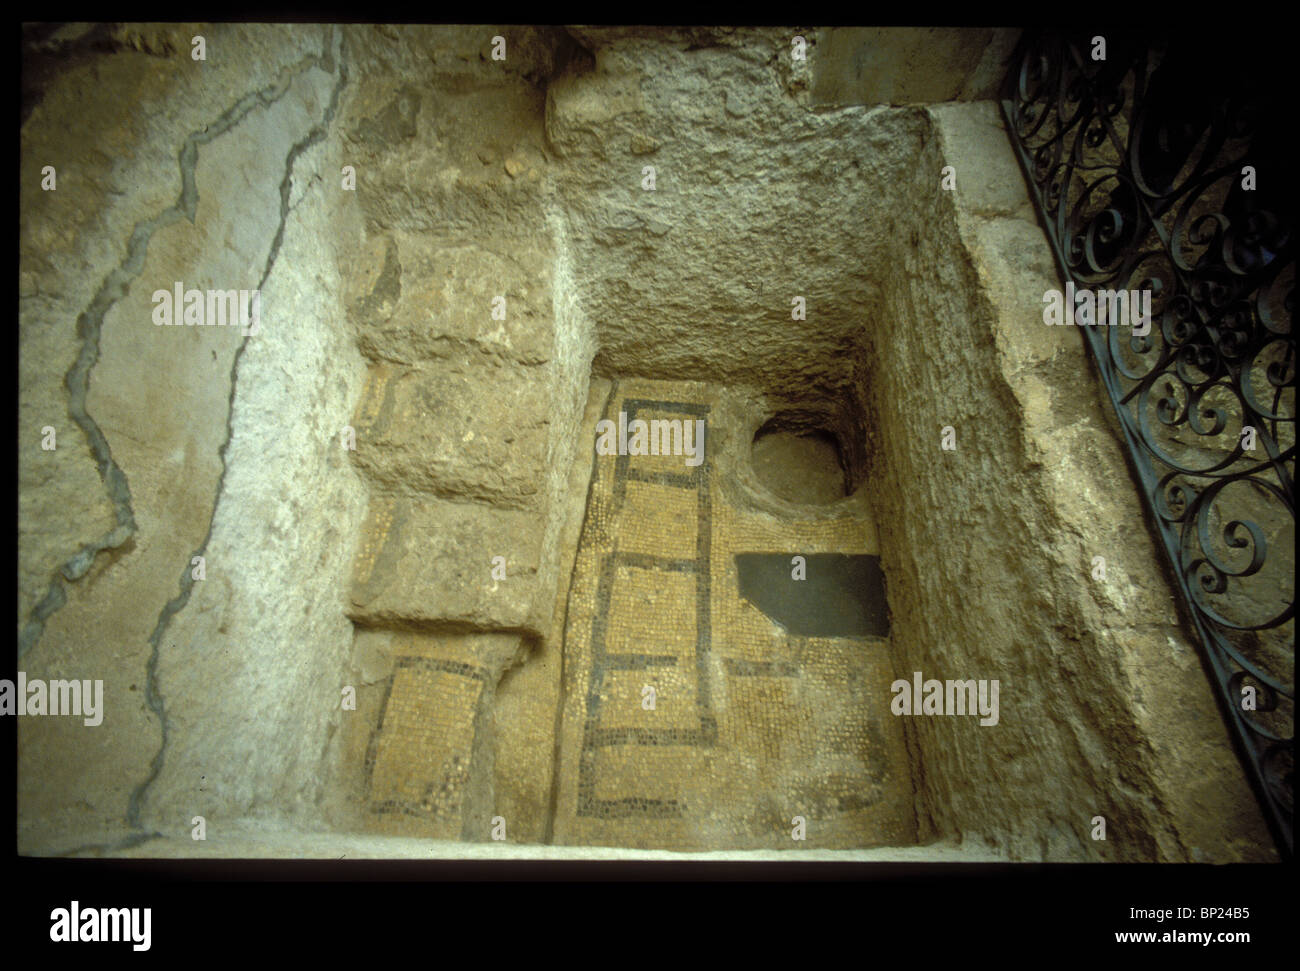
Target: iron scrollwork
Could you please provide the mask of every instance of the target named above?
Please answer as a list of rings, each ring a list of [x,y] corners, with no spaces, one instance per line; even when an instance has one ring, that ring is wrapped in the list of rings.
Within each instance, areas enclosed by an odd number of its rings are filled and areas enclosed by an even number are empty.
[[[1104,60],[1096,59],[1093,39],[1056,32],[1026,32],[1012,57],[1001,100],[1007,128],[1063,277],[1077,288],[1151,292],[1150,327],[1080,326],[1115,409],[1154,531],[1166,552],[1224,711],[1283,856],[1293,853],[1295,457],[1295,242],[1293,165],[1286,165],[1276,135],[1288,115],[1270,110],[1271,81],[1246,67],[1208,70],[1201,50],[1190,52],[1162,37],[1110,38]]]

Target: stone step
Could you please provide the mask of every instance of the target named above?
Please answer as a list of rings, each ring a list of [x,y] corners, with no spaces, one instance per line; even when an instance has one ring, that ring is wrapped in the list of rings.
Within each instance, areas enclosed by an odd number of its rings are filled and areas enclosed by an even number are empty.
[[[513,630],[541,634],[549,621],[554,591],[540,576],[545,519],[536,512],[424,497],[373,495],[355,560],[349,615],[358,625],[374,627],[427,627],[431,629]]]
[[[544,489],[552,391],[550,368],[490,362],[478,355],[462,355],[416,367],[381,365],[372,368],[354,423],[356,438],[355,464],[379,492],[426,492],[436,496],[490,502],[518,510],[532,505]]]
[[[346,307],[362,353],[371,359],[415,365],[462,351],[477,351],[489,359],[526,365],[544,364],[551,359],[553,342],[551,279],[552,258],[545,237],[494,240],[493,246],[447,240],[432,242],[422,236],[396,230],[366,242],[350,280]]]

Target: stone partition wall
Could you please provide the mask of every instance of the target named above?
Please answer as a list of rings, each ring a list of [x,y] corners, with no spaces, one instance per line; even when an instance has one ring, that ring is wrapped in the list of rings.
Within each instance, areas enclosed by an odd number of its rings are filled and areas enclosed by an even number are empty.
[[[350,76],[340,31],[322,26],[142,25],[62,27],[33,62],[34,103],[22,133],[22,209],[20,229],[20,368],[19,667],[30,678],[103,679],[103,723],[92,730],[69,718],[24,718],[19,725],[18,846],[26,854],[129,845],[152,831],[188,835],[192,819],[273,814],[312,826],[329,724],[337,717],[338,680],[353,634],[338,601],[365,506],[364,491],[339,445],[364,373],[354,343],[341,327],[339,264],[347,260],[349,222],[334,196],[302,206],[311,186],[338,178],[339,154],[329,136]],[[248,337],[239,326],[154,326],[152,293],[178,282],[189,288],[261,288],[259,333]],[[190,37],[203,32],[211,54],[201,73],[189,56]],[[57,191],[40,191],[42,165],[57,168]],[[57,433],[57,449],[40,449],[41,428]]]
[[[871,477],[900,665],[929,679],[999,679],[1000,722],[983,728],[972,718],[910,717],[921,816],[934,838],[979,834],[1021,860],[1272,860],[1275,852],[1168,584],[1081,333],[1043,324],[1042,295],[1061,285],[993,102],[936,106],[925,111],[924,145],[898,211],[896,259],[889,265],[883,298],[864,331],[860,385],[869,419]],[[943,166],[955,167],[955,191],[940,188]],[[1106,841],[1091,839],[1096,815],[1106,818]],[[1105,579],[1092,578],[1098,556],[1104,557]],[[955,448],[942,448],[946,427]]]
[[[511,684],[554,718],[559,662],[540,644],[551,632],[563,559],[559,535],[573,508],[568,484],[595,346],[568,281],[572,257],[558,248],[543,132],[544,84],[576,46],[560,28],[507,28],[512,59],[504,70],[488,56],[494,29],[180,25],[66,25],[32,44],[26,67],[21,238],[19,666],[31,678],[103,679],[105,722],[93,730],[59,717],[19,722],[19,844],[24,852],[117,851],[159,836],[188,840],[194,816],[205,816],[215,840],[233,818],[308,831],[355,825],[355,793],[341,792],[338,753],[348,722],[339,695],[380,675],[385,632],[484,634],[481,648],[457,639],[456,656],[481,657],[494,680],[534,653],[548,659]],[[516,781],[539,819],[549,799],[549,743],[511,730],[477,732],[470,816],[491,803],[494,776]],[[152,293],[179,280],[188,288],[260,287],[260,332],[246,337],[238,327],[154,327]],[[481,582],[498,554],[512,580],[485,596]],[[44,164],[58,168],[58,191],[40,191]],[[207,61],[190,60],[190,38],[204,35]],[[491,717],[490,707],[467,713],[471,731]],[[505,321],[489,316],[495,295],[507,298]],[[519,749],[547,745],[547,759],[523,758]],[[55,427],[57,448],[41,449],[45,426]],[[495,748],[515,753],[498,775]],[[516,650],[501,653],[502,632],[513,633]],[[355,191],[344,190],[345,164],[354,168]],[[544,820],[521,834],[541,841]]]

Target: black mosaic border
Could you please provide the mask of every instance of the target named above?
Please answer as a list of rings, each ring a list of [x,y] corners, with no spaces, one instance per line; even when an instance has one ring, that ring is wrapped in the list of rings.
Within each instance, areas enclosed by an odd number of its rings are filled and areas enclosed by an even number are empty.
[[[465,662],[417,655],[400,655],[395,660],[394,672],[385,679],[383,696],[377,721],[368,741],[364,767],[365,771],[365,788],[368,811],[378,814],[399,814],[422,819],[432,819],[435,814],[414,803],[395,799],[375,800],[373,794],[373,776],[377,755],[378,740],[383,729],[396,675],[399,671],[411,669],[449,673],[490,684],[489,673],[485,668]]]
[[[579,756],[577,816],[601,818],[680,818],[684,808],[680,801],[637,797],[607,800],[595,798],[596,757],[600,748],[616,745],[689,745],[708,748],[717,742],[717,721],[712,709],[708,662],[712,642],[711,619],[711,551],[712,507],[709,486],[708,434],[702,463],[685,473],[648,472],[632,467],[630,454],[616,456],[612,489],[613,513],[616,517],[625,502],[627,481],[645,481],[676,488],[694,489],[698,498],[695,560],[686,560],[620,551],[602,556],[591,636],[591,663],[582,746]],[[607,670],[633,670],[675,664],[679,656],[605,652],[605,640],[614,583],[620,566],[679,573],[694,573],[696,580],[696,646],[698,727],[656,729],[632,727],[602,728],[600,724],[600,692]],[[706,419],[711,410],[708,406],[689,402],[628,398],[617,405],[625,413],[630,424],[639,412],[647,410]],[[613,395],[604,418],[616,413]]]

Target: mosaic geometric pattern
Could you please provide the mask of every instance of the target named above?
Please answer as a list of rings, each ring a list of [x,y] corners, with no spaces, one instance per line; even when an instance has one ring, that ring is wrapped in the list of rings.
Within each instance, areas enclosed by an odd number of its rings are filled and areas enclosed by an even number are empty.
[[[680,456],[617,456],[613,503],[616,516],[625,507],[629,484],[648,483],[682,491],[695,510],[693,557],[670,557],[632,549],[616,549],[601,556],[596,616],[590,634],[591,663],[579,771],[579,815],[605,817],[664,816],[681,814],[676,800],[640,795],[603,800],[597,793],[595,781],[600,750],[611,746],[712,745],[718,730],[709,706],[708,653],[710,643],[709,550],[711,516],[706,464],[680,471],[670,466],[685,466]],[[655,718],[644,725],[604,726],[601,721],[602,694],[608,674],[678,668],[684,659],[688,665],[683,677],[694,681],[695,720],[689,727],[664,726]],[[636,419],[707,420],[708,409],[684,403],[626,399],[621,404],[629,425]],[[654,506],[633,506],[627,510],[631,523],[644,529],[659,515]],[[653,636],[646,636],[646,606],[659,623],[672,623],[665,640],[656,624]],[[653,611],[656,604],[672,605],[681,615],[667,616]]]
[[[716,414],[710,391],[694,385],[628,379],[614,384],[603,418],[706,420],[705,461],[692,468],[681,455],[597,455],[568,606],[565,637],[565,702],[555,839],[561,843],[675,849],[847,847],[915,843],[915,814],[902,726],[888,711],[893,673],[885,638],[794,637],[739,596],[735,552],[875,554],[864,546],[873,531],[853,515],[792,522],[728,505],[717,485],[710,424]],[[804,816],[807,842],[792,841],[792,819]]]
[[[457,840],[462,837],[464,801],[471,768],[480,701],[490,674],[482,667],[464,661],[437,657],[402,655],[395,659],[395,671],[387,682],[377,725],[371,736],[365,762],[367,808],[372,828],[380,832]]]

